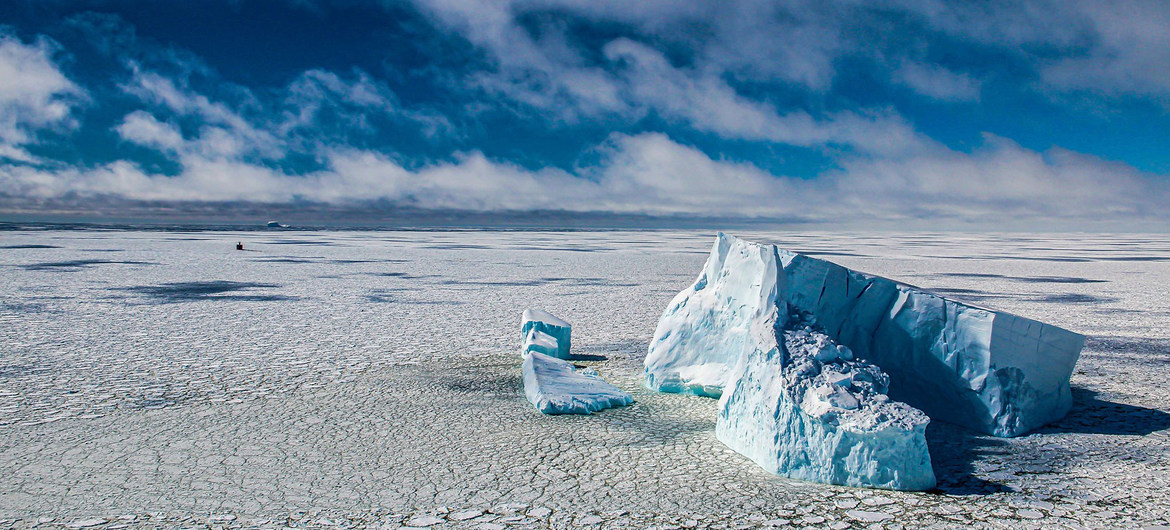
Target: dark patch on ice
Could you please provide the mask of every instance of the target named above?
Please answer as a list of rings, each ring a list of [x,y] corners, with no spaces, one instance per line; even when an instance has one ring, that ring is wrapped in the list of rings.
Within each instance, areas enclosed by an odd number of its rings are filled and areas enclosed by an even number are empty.
[[[1170,428],[1170,413],[1155,409],[1100,399],[1095,391],[1075,386],[1071,388],[1074,404],[1068,415],[1059,421],[1038,431],[1049,433],[1075,433],[1115,435],[1144,436]]]
[[[972,302],[979,303],[999,299],[1008,298],[1009,295],[988,292],[974,289],[956,288],[946,288],[940,289],[933,288],[924,290],[930,293],[952,300],[960,302]]]
[[[1000,279],[1029,283],[1047,283],[1070,284],[1105,283],[1110,280],[1093,279],[1078,277],[1056,276],[1041,276],[1031,277],[1009,276],[999,274],[983,273],[942,273],[937,276],[973,278]]]
[[[123,252],[126,250],[124,249],[101,249],[96,248],[92,249],[78,249],[79,251],[90,252],[104,252],[108,253]]]
[[[596,362],[605,361],[609,359],[603,355],[589,354],[570,354],[569,358],[568,360],[588,362]]]
[[[259,258],[250,260],[254,262],[273,263],[288,263],[292,264],[315,263],[311,260],[295,258]]]
[[[379,292],[375,292],[366,296],[366,301],[374,303],[394,303],[399,301],[388,293]]]
[[[1085,346],[1086,352],[1102,352],[1110,356],[1129,353],[1156,354],[1165,354],[1170,355],[1170,339],[1164,339],[1141,337],[1115,336],[1104,336],[1096,335],[1087,338]]]
[[[12,245],[0,246],[0,249],[45,249],[62,248],[54,245],[36,244],[18,244],[16,245]]]
[[[398,259],[380,259],[376,260],[354,259],[334,259],[329,261],[330,263],[339,264],[352,264],[375,263],[398,263],[405,262],[408,260]]]
[[[0,366],[0,379],[7,379],[52,372],[51,368],[41,366],[20,364],[18,365],[6,365]]]
[[[491,373],[477,370],[467,375],[458,375],[454,373],[437,377],[436,381],[448,391],[459,393],[482,394],[514,395],[523,393],[523,381],[518,369],[513,373]]]
[[[948,495],[970,496],[1015,491],[1011,486],[987,480],[975,475],[975,462],[989,456],[1008,454],[1012,452],[1010,441],[991,436],[976,434],[964,428],[939,421],[931,421],[927,427],[925,435],[937,483],[935,491]]]
[[[405,272],[376,272],[374,273],[369,273],[370,275],[377,276],[389,277],[410,278],[417,278],[417,277]]]
[[[17,313],[34,313],[49,312],[48,306],[42,303],[28,302],[4,302],[0,304],[0,310],[9,311]]]
[[[1108,282],[1108,280],[1093,279],[1077,277],[1051,276],[1041,276],[1039,277],[1014,277],[1010,279],[1017,281],[1032,283],[1048,283],[1071,284],[1104,283]]]
[[[120,288],[119,290],[127,291],[146,296],[162,303],[185,302],[207,300],[240,301],[285,301],[296,300],[296,297],[276,294],[255,294],[248,292],[257,289],[279,288],[279,285],[263,283],[224,281],[201,281],[199,282],[180,282],[155,285]],[[228,294],[228,293],[244,292],[246,294]]]
[[[1065,293],[1063,294],[1055,294],[1047,295],[1035,298],[1033,301],[1049,303],[1106,303],[1119,301],[1117,298],[1109,297],[1102,297],[1084,294],[1074,293]]]
[[[93,259],[85,259],[81,260],[73,260],[54,262],[47,262],[23,265],[20,266],[26,270],[47,271],[75,271],[101,264],[147,265],[157,265],[156,263],[139,261],[124,261]]]
[[[1103,257],[1095,258],[1096,261],[1107,261],[1130,262],[1155,262],[1170,261],[1170,257],[1164,256],[1127,256],[1123,257]]]
[[[494,247],[470,244],[444,244],[442,245],[430,245],[423,247],[428,249],[449,250],[486,250],[493,249]]]
[[[281,240],[274,240],[265,242],[261,242],[261,244],[281,245],[297,245],[320,246],[336,246],[335,243],[325,241],[305,240],[299,240],[283,239]]]

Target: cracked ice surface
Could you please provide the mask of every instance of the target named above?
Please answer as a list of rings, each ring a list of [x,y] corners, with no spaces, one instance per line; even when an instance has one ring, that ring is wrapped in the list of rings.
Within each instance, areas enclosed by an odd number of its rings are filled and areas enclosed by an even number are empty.
[[[447,527],[755,527],[784,524],[820,527],[937,526],[984,528],[1145,527],[1170,524],[1170,390],[1170,301],[1155,286],[1170,284],[1170,239],[1163,235],[750,233],[743,236],[1079,331],[1090,336],[1072,377],[1074,408],[1059,422],[1019,438],[986,437],[942,422],[930,422],[926,434],[939,484],[932,494],[866,490],[780,479],[725,446],[714,437],[717,401],[640,389],[643,357],[662,308],[694,279],[711,249],[710,232],[657,231],[537,232],[454,231],[225,233],[227,232],[0,231],[0,247],[47,246],[59,248],[0,248],[0,527],[104,521],[104,526],[245,527],[397,526],[440,518]],[[534,299],[556,314],[574,315],[574,351],[637,401],[591,417],[536,416],[523,395],[515,316]],[[241,239],[252,253],[232,250]]]
[[[526,397],[537,409],[546,414],[588,414],[609,408],[627,405],[633,401],[631,396],[603,380],[595,370],[588,368],[578,371],[569,362],[537,352],[532,352],[525,355],[522,365],[523,377]]]

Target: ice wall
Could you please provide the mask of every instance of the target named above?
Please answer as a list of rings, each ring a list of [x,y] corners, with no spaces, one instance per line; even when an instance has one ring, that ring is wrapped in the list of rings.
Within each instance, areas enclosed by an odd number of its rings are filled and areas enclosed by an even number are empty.
[[[1069,381],[1084,342],[1084,337],[1066,330],[1026,318],[950,300],[906,284],[854,271],[827,261],[779,250],[788,288],[786,299],[793,308],[810,313],[828,334],[852,349],[858,357],[875,363],[890,375],[890,396],[920,408],[932,418],[967,427],[977,431],[1007,437],[1020,435],[1063,417],[1072,405]]]
[[[645,360],[646,383],[650,388],[664,392],[687,393],[718,398],[733,364],[746,348],[765,338],[750,337],[749,323],[786,313],[782,296],[780,261],[775,247],[754,244],[720,234],[702,271],[695,283],[675,297],[659,322]]]
[[[568,358],[571,345],[571,325],[567,322],[546,311],[538,309],[526,309],[522,315],[521,332],[526,339],[529,334],[530,330],[535,330],[554,338],[557,344],[558,351],[555,357],[564,359]]]
[[[811,316],[790,315],[784,298],[786,281],[777,248],[722,236],[717,239],[704,269],[694,284],[675,298],[660,321],[645,361],[647,385],[657,390],[721,397],[716,433],[721,441],[775,474],[826,483],[896,489],[927,489],[935,485],[924,435],[927,418],[923,413],[901,403],[892,403],[884,394],[887,377],[874,366],[853,360],[851,352],[806,322]]]

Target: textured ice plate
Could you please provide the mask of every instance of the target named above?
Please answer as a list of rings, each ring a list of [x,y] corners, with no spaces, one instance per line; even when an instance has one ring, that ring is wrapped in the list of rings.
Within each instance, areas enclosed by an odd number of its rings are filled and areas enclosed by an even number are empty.
[[[609,408],[627,405],[633,402],[632,396],[600,378],[596,371],[588,370],[575,370],[573,365],[563,360],[539,353],[533,352],[524,357],[522,369],[526,397],[537,409],[546,414],[587,414]]]

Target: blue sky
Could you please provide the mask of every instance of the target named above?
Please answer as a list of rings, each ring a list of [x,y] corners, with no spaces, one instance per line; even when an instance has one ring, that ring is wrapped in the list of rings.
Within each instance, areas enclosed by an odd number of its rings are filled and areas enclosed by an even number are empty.
[[[835,226],[1166,227],[1170,184],[1170,3],[1141,1],[833,1],[711,2],[576,0],[343,2],[237,0],[188,2],[15,0],[0,4],[0,216],[155,211],[234,209],[242,203],[357,213],[370,209],[423,211],[528,212],[754,218]]]

